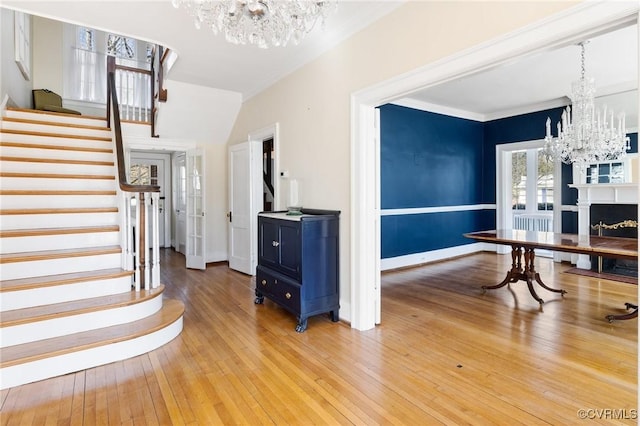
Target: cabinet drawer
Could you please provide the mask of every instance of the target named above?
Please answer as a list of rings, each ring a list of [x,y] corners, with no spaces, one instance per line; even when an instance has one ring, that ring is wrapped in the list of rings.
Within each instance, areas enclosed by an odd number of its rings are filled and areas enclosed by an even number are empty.
[[[260,292],[265,296],[296,314],[300,314],[301,289],[300,285],[280,275],[259,267],[257,268],[256,281],[256,290]]]

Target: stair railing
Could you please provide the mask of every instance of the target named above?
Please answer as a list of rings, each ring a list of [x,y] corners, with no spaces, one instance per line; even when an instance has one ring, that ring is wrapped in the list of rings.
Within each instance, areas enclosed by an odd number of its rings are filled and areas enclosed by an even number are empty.
[[[121,202],[121,239],[123,269],[134,271],[134,285],[136,292],[142,289],[155,288],[159,286],[160,273],[159,252],[159,199],[160,187],[156,185],[135,185],[128,182],[125,160],[119,108],[114,71],[108,71],[107,82],[107,120],[115,140],[117,172]],[[150,265],[147,256],[150,233],[153,247]],[[151,227],[147,220],[151,215]]]
[[[114,56],[109,55],[107,58],[107,73],[114,72],[116,76],[116,84],[122,121],[154,124],[154,119],[153,115],[154,105],[154,76],[153,63],[150,64],[150,69],[140,68],[117,64]]]

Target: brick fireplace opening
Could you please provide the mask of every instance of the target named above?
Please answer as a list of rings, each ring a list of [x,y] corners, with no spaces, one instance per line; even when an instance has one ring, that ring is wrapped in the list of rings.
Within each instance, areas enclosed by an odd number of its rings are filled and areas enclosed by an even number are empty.
[[[590,235],[597,235],[610,236],[630,238],[638,239],[638,230],[637,226],[638,214],[638,208],[636,204],[592,204],[590,207]],[[638,277],[638,264],[636,260],[620,259],[592,256],[591,259],[591,270],[596,272],[634,277]]]

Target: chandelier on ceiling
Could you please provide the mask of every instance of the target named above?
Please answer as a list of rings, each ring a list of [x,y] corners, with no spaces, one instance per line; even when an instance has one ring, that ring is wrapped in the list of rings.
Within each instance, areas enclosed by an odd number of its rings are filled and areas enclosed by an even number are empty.
[[[557,123],[557,137],[553,137],[551,131],[551,120],[547,117],[546,126],[545,149],[554,158],[558,158],[563,162],[568,164],[575,163],[583,173],[587,165],[615,160],[622,158],[630,148],[630,139],[626,136],[625,117],[621,113],[614,121],[614,114],[612,110],[607,111],[606,105],[602,112],[595,108],[594,100],[595,94],[595,84],[594,79],[585,76],[585,42],[581,42],[581,76],[579,81],[574,81],[572,85],[571,105],[567,106],[561,117],[561,121]]]
[[[224,33],[226,40],[235,44],[253,44],[263,48],[274,46],[286,46],[290,41],[297,45],[314,27],[319,20],[322,26],[326,18],[336,7],[336,0],[201,0],[171,0],[175,8],[183,7],[193,17],[196,28],[207,26],[211,28],[215,34]]]

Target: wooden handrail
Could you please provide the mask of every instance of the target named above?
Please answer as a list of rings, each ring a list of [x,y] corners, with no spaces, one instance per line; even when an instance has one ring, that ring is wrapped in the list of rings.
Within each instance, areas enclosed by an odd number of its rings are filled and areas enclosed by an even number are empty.
[[[125,192],[132,192],[136,193],[147,192],[160,192],[160,186],[156,185],[135,185],[129,183],[126,175],[124,151],[122,137],[119,109],[116,90],[115,79],[115,73],[112,71],[108,71],[108,115],[112,107],[113,111],[113,127],[115,139],[118,174],[119,185],[121,190]],[[108,124],[111,125],[109,115],[108,118]]]

